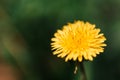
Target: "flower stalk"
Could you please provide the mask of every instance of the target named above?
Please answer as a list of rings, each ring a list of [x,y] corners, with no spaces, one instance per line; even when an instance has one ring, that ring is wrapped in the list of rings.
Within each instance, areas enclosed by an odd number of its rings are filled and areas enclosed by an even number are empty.
[[[83,61],[81,62],[77,62],[76,65],[74,73],[76,76],[76,80],[87,80],[86,74],[84,66]]]
[[[84,66],[83,62],[81,62],[80,64],[79,62],[79,66],[81,73],[81,74],[80,77],[81,75],[80,80],[87,80],[87,79]]]

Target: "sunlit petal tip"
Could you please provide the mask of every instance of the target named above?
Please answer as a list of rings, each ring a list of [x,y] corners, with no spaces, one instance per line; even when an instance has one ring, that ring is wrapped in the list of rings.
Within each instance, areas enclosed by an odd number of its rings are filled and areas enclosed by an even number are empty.
[[[64,58],[66,54],[61,54],[57,55],[57,57],[59,57]]]
[[[79,60],[77,61],[81,62],[82,61],[82,57],[77,59]]]
[[[93,58],[94,57],[98,56],[96,54],[92,54]]]
[[[89,60],[92,61],[93,61],[93,57],[91,56],[89,56]]]
[[[103,44],[100,46],[107,46],[107,44]]]
[[[73,60],[76,61],[77,57],[74,57]]]
[[[58,54],[57,57],[61,57],[61,54]]]
[[[83,55],[84,59],[86,59],[87,61],[88,57],[88,56]]]
[[[69,61],[68,60],[68,58],[65,58],[65,62]]]
[[[107,44],[103,45],[106,46],[107,46]]]
[[[57,52],[53,52],[53,55],[59,54],[59,52],[55,51]]]
[[[57,41],[59,39],[53,38],[52,37],[51,41]],[[51,44],[52,44],[52,43],[51,42]]]
[[[100,54],[100,52],[95,53],[98,54]]]
[[[53,55],[56,55],[55,51],[54,53],[53,51]]]

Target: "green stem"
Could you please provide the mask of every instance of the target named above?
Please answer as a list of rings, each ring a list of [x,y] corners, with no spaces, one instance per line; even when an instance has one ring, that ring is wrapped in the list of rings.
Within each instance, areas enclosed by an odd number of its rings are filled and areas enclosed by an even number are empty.
[[[85,71],[83,62],[81,62],[81,64],[80,62],[78,66],[80,69],[80,77],[81,75],[80,80],[87,80]]]
[[[83,62],[78,62],[77,60],[74,72],[75,76],[76,74],[75,80],[87,80],[85,71],[84,67]]]

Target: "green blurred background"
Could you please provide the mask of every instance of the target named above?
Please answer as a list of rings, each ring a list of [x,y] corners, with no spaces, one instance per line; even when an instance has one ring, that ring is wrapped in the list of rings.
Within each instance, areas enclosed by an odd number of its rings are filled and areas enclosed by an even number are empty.
[[[50,46],[51,38],[56,30],[62,28],[62,26],[68,23],[69,22],[74,22],[75,20],[79,20],[88,21],[91,23],[96,24],[97,27],[101,28],[101,32],[103,32],[108,40],[104,43],[107,43],[107,47],[105,48],[105,52],[96,57],[93,62],[87,61],[85,63],[85,67],[87,75],[88,80],[119,80],[120,78],[120,0],[0,0],[0,60],[2,59],[3,60],[11,65],[19,68],[20,69],[25,80],[75,80],[74,73],[73,75],[74,67],[74,62],[64,62],[64,60],[53,55],[52,54],[51,48]]]

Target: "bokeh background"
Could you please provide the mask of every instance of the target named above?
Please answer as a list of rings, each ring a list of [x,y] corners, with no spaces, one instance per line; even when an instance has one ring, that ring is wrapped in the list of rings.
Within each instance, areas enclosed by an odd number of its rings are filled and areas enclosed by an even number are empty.
[[[97,28],[101,28],[101,32],[103,32],[108,40],[104,43],[107,43],[107,47],[105,48],[105,52],[94,58],[94,61],[90,62],[91,61],[86,61],[84,65],[86,70],[88,80],[119,80],[120,78],[120,0],[0,0],[0,65],[2,68],[0,67],[0,80],[19,80],[21,76],[21,80],[76,80],[74,73],[73,75],[74,67],[75,67],[74,62],[70,61],[71,62],[64,62],[64,60],[53,55],[51,50],[50,43],[54,33],[57,29],[61,29],[63,25],[67,24],[69,22],[74,22],[75,20],[79,20],[88,21],[91,23],[96,24]],[[18,74],[16,79],[2,79],[1,77],[6,77],[6,75],[13,74],[11,78],[16,77],[16,73]]]

